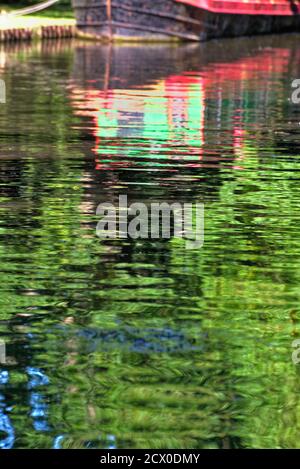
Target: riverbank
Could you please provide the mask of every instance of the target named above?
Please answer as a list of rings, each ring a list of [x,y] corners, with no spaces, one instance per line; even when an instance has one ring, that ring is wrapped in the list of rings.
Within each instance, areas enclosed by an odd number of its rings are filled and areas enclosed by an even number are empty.
[[[10,16],[6,16],[2,18],[0,16],[0,42],[9,42],[26,40],[55,38],[72,37],[76,37],[76,23],[74,18],[65,18],[38,16],[32,16],[27,16],[18,17]]]

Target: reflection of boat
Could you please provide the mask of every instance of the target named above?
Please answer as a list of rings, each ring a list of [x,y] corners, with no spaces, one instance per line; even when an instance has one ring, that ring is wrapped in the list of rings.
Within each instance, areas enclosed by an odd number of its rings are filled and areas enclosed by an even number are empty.
[[[162,0],[72,0],[77,20],[78,28],[83,32],[95,36],[111,39],[129,39],[133,40],[138,38],[151,39],[178,39],[199,41],[219,37],[231,37],[245,35],[298,30],[300,25],[300,7],[297,0]]]
[[[276,94],[267,93],[268,77],[282,74],[291,62],[291,50],[280,46],[280,42],[271,37],[274,47],[261,48],[252,39],[251,44],[245,39],[239,41],[238,50],[233,51],[222,60],[222,52],[211,43],[190,52],[189,46],[176,49],[177,57],[167,58],[173,49],[156,48],[144,49],[128,47],[115,48],[94,46],[78,50],[80,61],[75,68],[85,70],[84,75],[76,76],[76,87],[72,88],[72,99],[77,114],[92,120],[95,140],[96,169],[109,170],[148,167],[175,171],[182,165],[189,167],[206,167],[217,162],[239,161],[233,164],[239,166],[247,136],[244,130],[248,126],[262,118],[261,107],[267,107]],[[125,72],[124,81],[120,79],[119,67],[129,62],[135,70],[135,55],[140,72],[135,75]],[[170,60],[170,74],[162,78],[156,65],[162,59],[165,55],[164,69],[168,71],[168,60]],[[221,125],[225,118],[228,127],[225,156]],[[249,94],[249,82],[255,81],[255,92]],[[212,127],[217,131],[213,134],[206,130]],[[193,59],[201,56],[201,62]],[[144,74],[144,61],[147,65]]]

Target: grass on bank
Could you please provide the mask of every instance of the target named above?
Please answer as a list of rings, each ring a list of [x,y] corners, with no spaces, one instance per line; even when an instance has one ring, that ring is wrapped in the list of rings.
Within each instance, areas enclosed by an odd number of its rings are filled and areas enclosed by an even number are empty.
[[[57,19],[70,19],[74,18],[74,14],[72,8],[68,8],[63,6],[55,5],[33,15],[29,15],[27,16],[35,17]],[[0,11],[4,10],[5,11],[12,11],[26,7],[26,3],[18,3],[13,6],[4,3],[4,4],[1,3],[0,7]],[[36,4],[37,3],[41,3],[39,2],[43,0],[37,0]],[[27,15],[23,17],[24,19]]]
[[[0,14],[0,29],[38,28],[43,26],[58,25],[74,25],[75,23],[73,12],[71,8],[67,8],[60,6],[54,5],[43,11],[41,11],[35,14],[5,18],[1,18]],[[29,4],[23,3],[16,4],[13,6],[6,4],[1,4],[0,11],[4,10],[8,12],[23,8]],[[39,3],[39,0],[35,3]]]

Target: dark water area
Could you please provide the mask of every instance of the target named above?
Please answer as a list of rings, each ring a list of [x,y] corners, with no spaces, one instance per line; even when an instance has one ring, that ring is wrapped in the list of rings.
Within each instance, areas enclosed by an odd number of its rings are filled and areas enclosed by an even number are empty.
[[[299,446],[300,412],[299,404],[300,368],[292,362],[292,342],[300,336],[299,312],[300,296],[300,159],[300,105],[291,103],[292,81],[300,76],[299,35],[292,35],[176,46],[116,47],[74,42],[52,42],[28,46],[12,46],[0,49],[0,77],[6,81],[7,103],[0,105],[0,339],[7,347],[0,374],[0,448],[295,448]],[[129,202],[174,201],[205,204],[205,245],[199,250],[186,250],[184,239],[128,239],[100,240],[96,235],[96,208],[100,202],[117,202],[120,194],[127,194]]]

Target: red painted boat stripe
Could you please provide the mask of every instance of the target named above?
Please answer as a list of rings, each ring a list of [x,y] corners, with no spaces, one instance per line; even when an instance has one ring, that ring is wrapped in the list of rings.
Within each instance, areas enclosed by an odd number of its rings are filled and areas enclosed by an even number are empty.
[[[217,13],[235,14],[266,15],[273,15],[290,16],[294,14],[291,9],[291,3],[287,0],[215,0],[175,0],[181,3],[183,3],[209,11]],[[299,12],[300,14],[300,4],[298,4]]]

